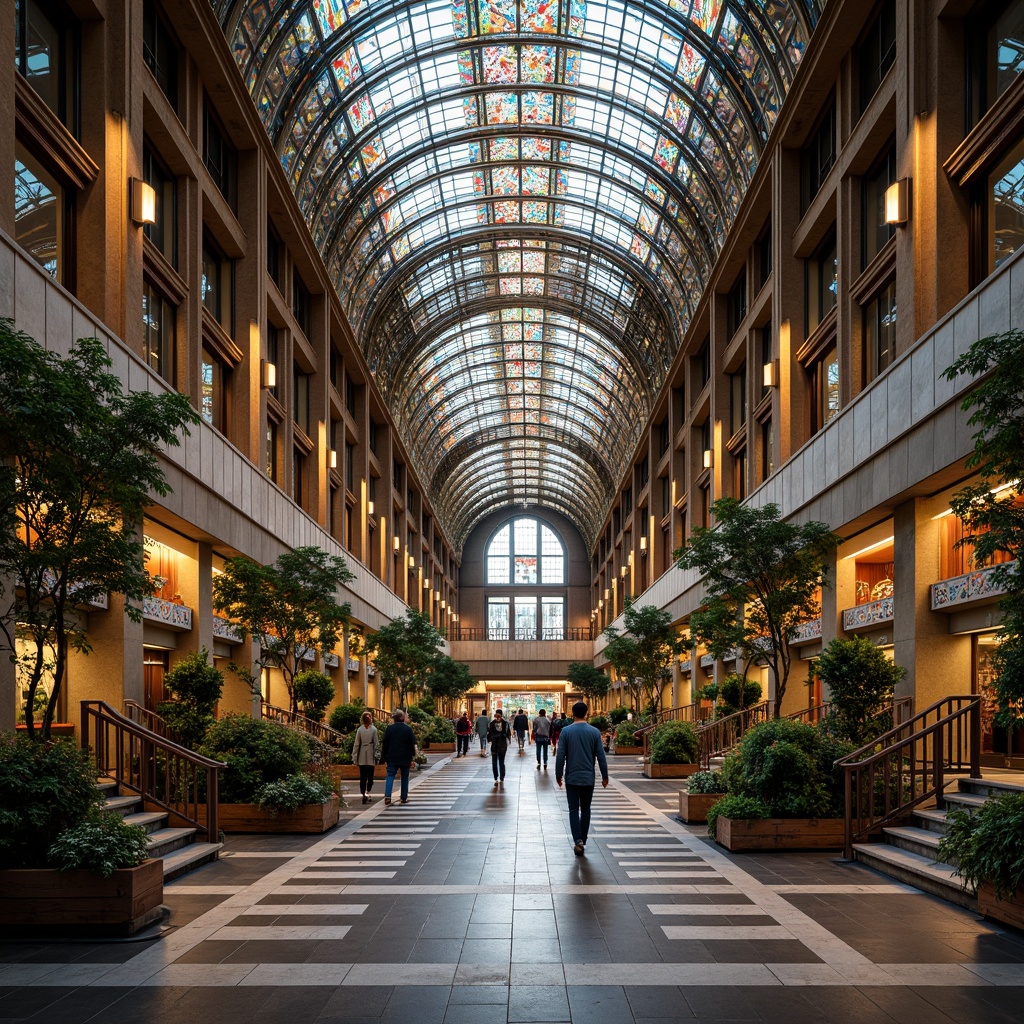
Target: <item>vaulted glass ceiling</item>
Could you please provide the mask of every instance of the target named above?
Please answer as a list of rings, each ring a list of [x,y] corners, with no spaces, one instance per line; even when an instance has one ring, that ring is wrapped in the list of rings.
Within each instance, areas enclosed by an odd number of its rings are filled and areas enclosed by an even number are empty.
[[[448,534],[458,546],[481,517],[499,506],[540,503],[563,512],[593,541],[713,267],[809,38],[824,0],[263,0],[212,0],[236,59],[361,345]]]

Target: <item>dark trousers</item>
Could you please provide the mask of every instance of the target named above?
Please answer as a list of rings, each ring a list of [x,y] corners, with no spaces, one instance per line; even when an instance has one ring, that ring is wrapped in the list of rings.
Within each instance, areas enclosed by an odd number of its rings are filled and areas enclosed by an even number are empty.
[[[595,785],[574,785],[566,782],[565,787],[569,814],[570,828],[574,842],[586,842],[589,830],[591,815],[591,807]]]
[[[374,765],[368,765],[360,764],[359,767],[360,774],[359,785],[361,795],[367,795],[372,791],[374,776]]]
[[[537,763],[541,764],[543,755],[543,764],[547,766],[548,758],[548,753],[550,740],[546,737],[535,737],[535,746],[537,759]]]
[[[457,754],[463,754],[468,755],[471,734],[457,734]]]
[[[520,750],[524,749],[526,736],[526,731],[524,728],[523,730],[517,729],[515,732],[518,741],[518,745]]]
[[[495,780],[499,780],[503,781],[505,777],[505,761],[506,749],[496,749],[496,745],[492,743],[491,747],[493,776]]]

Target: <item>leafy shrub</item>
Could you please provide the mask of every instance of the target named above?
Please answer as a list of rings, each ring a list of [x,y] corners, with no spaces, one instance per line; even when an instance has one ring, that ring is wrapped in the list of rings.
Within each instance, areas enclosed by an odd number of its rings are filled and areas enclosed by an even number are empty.
[[[694,695],[696,700],[718,701],[719,689],[718,685],[712,682],[698,688]]]
[[[886,707],[892,703],[896,684],[906,673],[906,669],[893,663],[880,648],[865,638],[856,636],[849,639],[836,637],[824,648],[816,664],[822,683],[829,687],[831,707],[826,727],[840,739],[849,741],[858,747],[866,744],[892,727],[891,714],[886,713]]]
[[[670,720],[661,723],[652,730],[650,746],[652,764],[694,764],[698,759],[698,737],[691,722]]]
[[[615,743],[616,747],[627,746],[634,746],[638,745],[636,737],[637,726],[633,722],[623,721],[618,726],[615,733]]]
[[[210,728],[201,750],[204,755],[224,762],[228,765],[219,776],[219,797],[225,803],[253,803],[257,793],[264,785],[298,773],[309,758],[309,747],[300,735],[277,723],[232,713],[221,719]]]
[[[307,669],[294,676],[293,687],[294,698],[301,709],[303,715],[317,722],[323,721],[326,709],[335,698],[335,687],[329,676],[317,670]]]
[[[742,695],[744,709],[760,702],[763,693],[763,689],[760,683],[755,681],[744,682],[741,675],[733,673],[725,677],[718,688],[718,693],[724,705],[732,711],[740,711]]]
[[[329,724],[332,729],[342,733],[351,733],[359,726],[361,714],[367,710],[361,700],[354,700],[350,703],[337,705],[332,711],[329,718]]]
[[[732,794],[724,797],[712,805],[707,814],[708,836],[716,840],[717,819],[721,816],[734,820],[763,820],[773,816],[763,802],[751,797]]]
[[[589,723],[603,733],[605,731],[610,728],[610,720],[607,716],[601,715],[596,715],[589,718]]]
[[[422,726],[429,725],[433,717],[432,715],[419,706],[413,705],[407,710],[407,718],[410,724],[418,724]]]
[[[221,671],[209,663],[209,653],[204,646],[200,651],[191,652],[166,674],[164,684],[172,699],[158,704],[156,710],[181,743],[191,749],[197,749],[215,720],[213,711],[222,694],[224,677]]]
[[[255,795],[255,802],[263,809],[275,814],[279,811],[292,811],[309,804],[323,804],[333,793],[330,785],[304,774],[295,774],[263,785]]]
[[[1010,898],[1024,889],[1024,793],[1005,793],[989,799],[973,814],[959,808],[949,811],[947,831],[940,841],[938,855],[941,860],[956,863],[956,873],[975,894],[982,884],[991,885],[998,900]]]
[[[723,770],[730,794],[749,797],[759,801],[768,808],[772,817],[799,818],[838,816],[843,813],[842,775],[831,767],[834,760],[849,751],[849,747],[836,741],[833,737],[806,724],[786,719],[773,719],[758,725],[746,733],[737,749],[725,759]]]
[[[423,693],[417,702],[416,707],[431,717],[436,716],[436,699],[431,693]]]
[[[613,726],[617,726],[626,720],[630,710],[627,706],[619,705],[611,709],[608,716]]]
[[[726,794],[728,790],[723,774],[719,771],[706,770],[695,773],[688,778],[688,790],[690,794],[698,795],[717,794]]]
[[[351,733],[343,738],[338,747],[335,749],[331,758],[331,763],[336,764],[344,764],[348,765],[352,764],[352,754],[354,746],[355,734]]]
[[[441,717],[434,717],[424,730],[423,738],[426,743],[454,743],[456,739],[454,727],[450,721]]]
[[[20,868],[35,867],[45,862],[48,851],[62,831],[80,823],[91,810],[102,804],[102,797],[96,787],[96,771],[86,751],[79,750],[69,741],[41,743],[3,733],[0,737],[0,868]]]
[[[148,857],[147,833],[143,827],[126,822],[119,813],[94,811],[85,820],[61,833],[49,848],[47,856],[49,863],[59,871],[88,870],[108,879],[116,870],[138,866]]]

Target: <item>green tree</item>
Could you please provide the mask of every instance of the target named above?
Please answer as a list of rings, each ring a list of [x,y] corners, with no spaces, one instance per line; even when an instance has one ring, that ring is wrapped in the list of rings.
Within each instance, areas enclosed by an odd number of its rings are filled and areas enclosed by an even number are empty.
[[[223,673],[209,662],[209,653],[204,646],[200,651],[191,652],[165,675],[164,684],[172,699],[160,703],[156,709],[180,742],[191,749],[197,749],[202,742],[208,729],[214,722],[214,708],[221,697],[224,683]]]
[[[1006,591],[1001,603],[1003,636],[992,657],[995,673],[996,723],[1012,732],[1024,725],[1024,574],[1018,572],[1024,533],[1024,509],[1014,489],[1002,488],[1007,482],[1024,480],[1024,330],[1013,330],[978,340],[942,374],[951,381],[964,374],[980,378],[966,394],[961,407],[966,411],[973,410],[967,424],[978,428],[973,436],[974,449],[964,465],[978,473],[977,481],[956,492],[951,502],[952,511],[964,522],[965,530],[961,544],[972,546],[975,564],[983,565],[998,553],[1015,560],[994,566],[992,581]]]
[[[906,669],[893,663],[881,649],[864,637],[835,637],[823,650],[817,662],[817,670],[822,683],[829,687],[830,712],[828,719],[830,729],[839,738],[860,747],[891,727],[892,721],[885,708],[892,706],[896,684],[906,673]]]
[[[329,676],[325,673],[312,669],[306,669],[298,673],[294,679],[294,694],[296,702],[305,716],[316,722],[322,721],[328,707],[335,697],[335,687]]]
[[[751,663],[768,665],[774,681],[775,715],[779,714],[788,683],[792,659],[790,640],[799,625],[820,615],[819,590],[825,584],[829,558],[842,539],[823,522],[813,521],[800,525],[783,521],[778,506],[769,503],[759,509],[741,504],[733,498],[720,498],[711,506],[716,522],[714,528],[696,528],[688,542],[673,554],[679,567],[700,572],[706,595],[704,605],[689,618],[692,637],[718,659],[736,648],[748,668]]]
[[[567,668],[567,679],[571,687],[579,692],[592,707],[606,698],[610,689],[611,681],[607,674],[594,666],[591,662],[571,662]]]
[[[467,664],[454,660],[449,655],[439,654],[434,660],[427,677],[427,688],[433,700],[447,702],[449,706],[461,701],[469,690],[475,687],[476,681],[471,675]]]
[[[396,618],[365,639],[365,649],[373,658],[374,664],[381,677],[383,684],[397,691],[399,707],[406,707],[408,696],[425,688],[443,643],[443,637],[426,616],[409,607],[404,618]]]
[[[141,527],[144,510],[154,495],[165,496],[170,490],[158,458],[162,447],[176,446],[199,417],[184,395],[176,393],[124,392],[101,342],[94,338],[78,339],[64,358],[45,350],[6,319],[0,322],[0,591],[11,610],[0,622],[0,646],[14,655],[17,639],[24,645],[16,667],[27,692],[26,708],[32,709],[44,678],[53,680],[39,732],[47,740],[65,682],[70,651],[88,654],[92,649],[79,610],[111,591],[124,595],[124,611],[133,622],[142,620],[142,598],[154,592],[152,576],[146,569]],[[35,735],[32,713],[25,718],[30,736]]]
[[[213,579],[213,601],[216,608],[231,619],[241,640],[250,637],[259,641],[260,654],[257,660],[260,668],[277,667],[282,673],[293,713],[297,712],[294,682],[306,651],[331,651],[337,644],[350,616],[349,603],[338,604],[337,592],[355,578],[343,558],[329,555],[317,546],[303,546],[282,554],[273,564],[261,565],[241,556],[226,559],[223,571]]]
[[[621,633],[617,627],[608,626],[603,633],[608,642],[603,652],[629,693],[634,711],[638,714],[649,707],[656,715],[660,705],[662,689],[671,676],[672,662],[685,647],[685,642],[671,623],[671,614],[649,605],[639,607],[627,600],[624,613],[625,630]]]

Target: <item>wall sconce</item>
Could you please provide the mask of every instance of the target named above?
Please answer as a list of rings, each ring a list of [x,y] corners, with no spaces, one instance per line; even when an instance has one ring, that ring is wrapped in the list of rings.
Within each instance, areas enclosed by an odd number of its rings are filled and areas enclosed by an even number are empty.
[[[599,599],[598,606],[599,610],[603,609],[603,605],[604,603],[603,599]]]
[[[372,516],[375,512],[375,506],[372,500],[368,502],[368,515]]]
[[[276,385],[276,368],[275,364],[266,360],[261,360],[261,387],[265,389],[273,389]]]
[[[130,178],[130,193],[131,219],[139,226],[156,223],[156,192],[150,184],[139,178]]]
[[[415,568],[416,564],[414,556],[410,554],[408,557],[408,562],[409,568]]]
[[[702,462],[703,468],[708,469],[713,467],[714,463],[714,454],[713,449],[706,449],[703,451]]]
[[[424,579],[423,584],[423,588],[428,591],[430,590],[431,586],[430,582],[428,579]]]
[[[779,372],[779,359],[773,359],[763,365],[763,386],[766,388],[773,388],[778,386]]]
[[[639,546],[641,556],[646,555],[647,551],[647,539],[646,535],[640,537]]]
[[[624,565],[620,569],[620,576],[624,579],[628,572],[628,566]]]
[[[393,537],[393,551],[397,553],[400,549],[400,539],[397,535]]]
[[[884,223],[891,225],[904,225],[909,219],[909,196],[910,178],[900,178],[894,182],[884,191]]]
[[[445,610],[446,608],[446,603],[443,599],[440,603],[441,610]]]
[[[337,469],[337,451],[331,448],[328,452],[328,465],[330,469]]]
[[[604,592],[605,600],[610,599],[610,597],[611,593],[610,588],[606,588]]]

